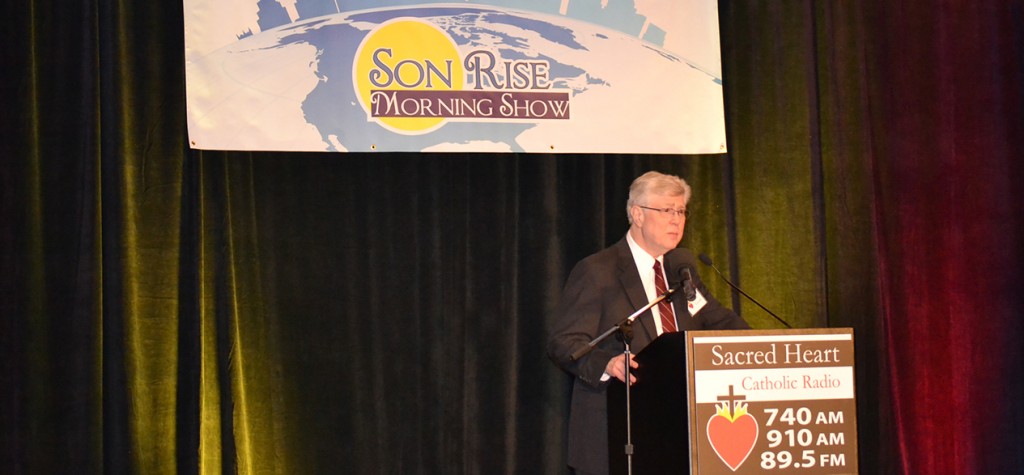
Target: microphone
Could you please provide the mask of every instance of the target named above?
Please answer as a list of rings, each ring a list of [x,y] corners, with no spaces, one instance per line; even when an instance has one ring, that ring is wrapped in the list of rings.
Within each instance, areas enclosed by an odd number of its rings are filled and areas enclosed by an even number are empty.
[[[696,299],[696,291],[693,283],[693,279],[689,263],[685,261],[675,263],[673,267],[673,272],[669,273],[669,279],[670,287],[676,288],[681,290],[687,301],[692,301]]]
[[[683,281],[682,282],[682,291],[687,301],[694,301],[696,298],[696,291],[693,284],[693,280],[690,268],[683,266],[680,270]]]
[[[719,277],[731,287],[765,311],[788,328],[793,328],[785,321],[734,284],[722,274],[718,268],[714,265],[711,259],[707,254],[701,253],[698,257],[701,262],[715,270]]]

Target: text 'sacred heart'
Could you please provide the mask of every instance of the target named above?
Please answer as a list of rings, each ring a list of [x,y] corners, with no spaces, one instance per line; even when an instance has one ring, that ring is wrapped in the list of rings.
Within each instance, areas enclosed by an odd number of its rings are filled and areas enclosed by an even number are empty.
[[[713,449],[719,457],[731,470],[736,471],[743,463],[753,450],[758,434],[758,425],[755,419],[748,414],[744,414],[731,421],[727,417],[717,414],[709,419],[707,426],[707,435]]]

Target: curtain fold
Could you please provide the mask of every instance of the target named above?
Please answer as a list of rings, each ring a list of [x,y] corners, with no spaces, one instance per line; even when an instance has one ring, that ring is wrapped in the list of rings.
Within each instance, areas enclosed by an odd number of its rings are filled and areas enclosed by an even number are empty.
[[[901,470],[907,473],[960,471],[975,473],[1010,473],[1021,467],[1019,418],[1002,410],[1015,404],[1021,393],[1019,368],[1024,361],[1020,318],[1021,301],[1022,225],[1020,142],[1023,73],[1019,28],[1024,18],[1020,1],[988,4],[941,4],[928,9],[911,2],[897,2],[892,6],[911,14],[891,15],[878,7],[871,12],[887,34],[872,45],[875,60],[872,83],[876,122],[887,127],[873,134],[872,154],[877,172],[875,195],[886,352]],[[994,411],[1008,417],[991,417]]]

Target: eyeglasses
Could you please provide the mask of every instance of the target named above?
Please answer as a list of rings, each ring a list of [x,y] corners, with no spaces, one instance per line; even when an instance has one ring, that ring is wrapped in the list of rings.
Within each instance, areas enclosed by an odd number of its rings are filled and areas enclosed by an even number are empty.
[[[654,211],[658,211],[663,215],[667,217],[677,217],[688,218],[690,213],[688,209],[658,208],[654,208],[641,205],[636,205],[641,208]]]

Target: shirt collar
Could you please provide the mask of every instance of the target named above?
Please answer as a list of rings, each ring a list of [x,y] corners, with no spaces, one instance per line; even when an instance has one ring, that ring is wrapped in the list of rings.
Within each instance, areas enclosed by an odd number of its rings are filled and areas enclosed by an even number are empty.
[[[631,233],[627,232],[626,239],[638,270],[646,271],[650,271],[653,267],[656,260],[663,263],[663,256],[660,256],[656,259],[638,245],[633,238]]]

